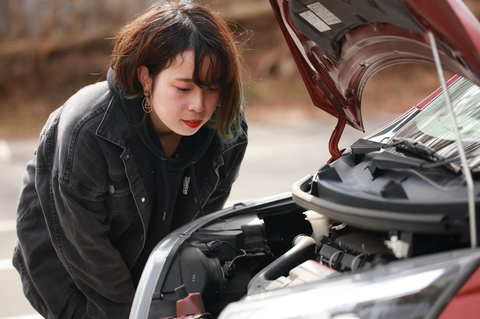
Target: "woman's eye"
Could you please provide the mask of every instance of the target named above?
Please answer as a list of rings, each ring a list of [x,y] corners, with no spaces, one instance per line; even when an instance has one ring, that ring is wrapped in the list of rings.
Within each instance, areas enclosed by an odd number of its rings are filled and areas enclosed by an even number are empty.
[[[191,90],[189,88],[185,88],[177,87],[177,90],[181,92],[187,92]]]
[[[206,89],[208,90],[206,91],[213,92],[217,92],[221,89],[218,88],[210,87]]]

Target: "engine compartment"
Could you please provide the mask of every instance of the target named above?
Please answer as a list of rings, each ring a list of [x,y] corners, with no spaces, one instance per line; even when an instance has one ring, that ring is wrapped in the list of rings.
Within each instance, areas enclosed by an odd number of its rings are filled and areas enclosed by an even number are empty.
[[[337,277],[343,274],[367,271],[403,259],[468,247],[468,243],[463,240],[461,236],[453,234],[426,234],[398,231],[374,231],[351,226],[340,221],[331,220],[316,212],[307,210],[292,202],[287,205],[280,205],[265,209],[246,210],[244,213],[217,219],[193,232],[183,243],[174,257],[164,281],[158,282],[148,318],[161,318],[175,316],[178,297],[174,290],[183,285],[189,293],[197,292],[201,295],[208,317],[216,318],[228,304],[250,295]]]

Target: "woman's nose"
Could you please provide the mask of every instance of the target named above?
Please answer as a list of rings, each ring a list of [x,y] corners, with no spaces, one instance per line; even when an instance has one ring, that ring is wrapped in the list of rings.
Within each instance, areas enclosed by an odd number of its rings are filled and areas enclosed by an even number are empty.
[[[204,90],[198,90],[197,94],[194,95],[190,104],[189,105],[189,110],[197,113],[201,113],[205,108],[205,95],[203,91]]]

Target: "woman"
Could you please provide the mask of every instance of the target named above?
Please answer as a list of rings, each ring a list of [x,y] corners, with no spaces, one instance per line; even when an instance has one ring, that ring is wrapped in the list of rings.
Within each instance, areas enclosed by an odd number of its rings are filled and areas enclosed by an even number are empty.
[[[15,250],[13,263],[21,275],[25,294],[37,311],[47,318],[127,318],[139,278],[150,252],[160,240],[178,226],[223,207],[239,169],[247,145],[246,126],[241,109],[241,86],[239,61],[232,36],[224,21],[204,7],[193,4],[156,4],[120,31],[116,38],[107,80],[82,89],[51,115],[41,134],[37,150],[28,165],[19,204],[17,222],[18,244]]]

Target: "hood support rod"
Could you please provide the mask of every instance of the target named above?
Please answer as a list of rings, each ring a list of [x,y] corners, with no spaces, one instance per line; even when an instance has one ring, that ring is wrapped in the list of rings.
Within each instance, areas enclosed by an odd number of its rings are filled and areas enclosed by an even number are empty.
[[[336,126],[330,138],[329,143],[329,149],[331,156],[332,154],[333,159],[337,159],[341,157],[343,151],[339,149],[339,143],[343,133],[346,126],[346,118],[342,109],[341,111],[337,111],[338,117],[338,121]]]
[[[476,216],[475,213],[475,200],[473,179],[467,162],[467,158],[464,149],[456,118],[446,83],[434,35],[431,31],[427,31],[428,39],[430,43],[438,74],[442,87],[447,107],[449,111],[453,129],[456,137],[458,151],[459,153],[462,165],[462,169],[467,185],[468,197],[469,219],[471,243],[471,249],[477,248]]]

